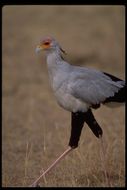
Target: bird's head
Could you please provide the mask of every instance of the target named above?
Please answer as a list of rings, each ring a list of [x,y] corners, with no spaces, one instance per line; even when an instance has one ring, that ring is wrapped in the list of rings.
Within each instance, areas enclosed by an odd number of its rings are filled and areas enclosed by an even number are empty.
[[[47,51],[45,52],[50,52],[54,51],[59,50],[63,53],[65,53],[65,51],[61,48],[59,44],[54,38],[50,37],[45,37],[44,39],[40,40],[40,42],[38,46],[36,47],[36,51],[37,53],[43,50]]]

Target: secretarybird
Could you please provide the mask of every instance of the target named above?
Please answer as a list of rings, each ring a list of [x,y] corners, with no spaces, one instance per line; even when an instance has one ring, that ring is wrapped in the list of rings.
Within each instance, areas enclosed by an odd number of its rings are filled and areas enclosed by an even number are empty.
[[[96,70],[95,69],[76,66],[70,64],[64,60],[62,54],[65,53],[59,44],[53,37],[47,37],[40,41],[40,44],[36,47],[36,52],[41,52],[39,51],[44,50],[46,54],[48,71],[51,85],[53,91],[57,101],[60,106],[67,110],[71,112],[71,134],[69,142],[69,146],[61,156],[43,173],[42,173],[32,185],[33,186],[37,186],[42,176],[43,176],[49,171],[63,158],[72,150],[78,147],[78,143],[84,123],[86,122],[89,127],[97,138],[102,137],[102,133],[103,133],[101,128],[97,122],[92,112],[92,108],[95,109],[99,108],[101,104],[105,104],[111,102],[116,102],[121,103],[125,102],[125,81],[122,80],[110,74]]]

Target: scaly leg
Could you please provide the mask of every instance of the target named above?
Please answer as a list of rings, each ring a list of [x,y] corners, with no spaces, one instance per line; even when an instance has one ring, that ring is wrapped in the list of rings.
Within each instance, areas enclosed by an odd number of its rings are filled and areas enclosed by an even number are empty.
[[[60,161],[61,160],[71,151],[74,149],[70,147],[68,147],[55,161],[51,164],[49,168],[45,171],[36,179],[32,185],[29,186],[32,187],[37,187],[39,182],[42,177],[46,174],[57,165]]]

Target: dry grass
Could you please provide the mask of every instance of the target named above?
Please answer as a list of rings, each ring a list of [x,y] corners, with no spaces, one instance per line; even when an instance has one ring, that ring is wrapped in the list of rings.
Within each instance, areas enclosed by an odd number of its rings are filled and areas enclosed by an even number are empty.
[[[120,6],[39,6],[5,6],[3,10],[3,78],[2,121],[3,126],[2,135],[2,187],[26,186],[30,185],[39,174],[41,168],[46,169],[65,149],[68,143],[70,132],[70,113],[65,111],[58,106],[54,98],[48,82],[48,76],[44,58],[39,58],[35,55],[34,50],[40,38],[45,35],[50,34],[56,38],[63,46],[67,53],[66,59],[72,63],[85,66],[93,67],[113,74],[124,79],[125,62],[124,57],[124,18],[124,7]],[[74,187],[103,187],[107,186],[103,170],[100,153],[100,142],[93,135],[85,124],[81,137],[80,146],[67,156],[57,167],[41,180],[41,186],[46,187],[52,186],[53,187],[67,186]],[[125,186],[125,122],[124,107],[113,109],[102,106],[101,109],[94,111],[95,116],[102,127],[104,132],[104,138],[106,166],[109,174],[111,185],[114,187],[121,187]]]

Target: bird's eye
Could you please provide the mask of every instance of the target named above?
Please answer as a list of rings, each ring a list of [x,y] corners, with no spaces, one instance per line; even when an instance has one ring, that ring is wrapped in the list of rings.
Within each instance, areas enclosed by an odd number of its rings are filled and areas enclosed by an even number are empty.
[[[50,43],[49,42],[45,42],[44,45],[49,45]]]

